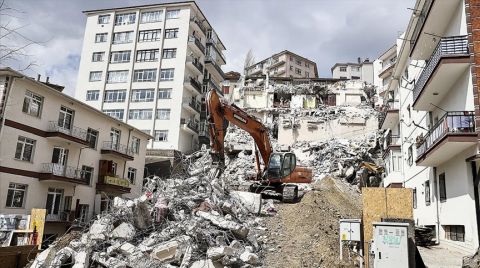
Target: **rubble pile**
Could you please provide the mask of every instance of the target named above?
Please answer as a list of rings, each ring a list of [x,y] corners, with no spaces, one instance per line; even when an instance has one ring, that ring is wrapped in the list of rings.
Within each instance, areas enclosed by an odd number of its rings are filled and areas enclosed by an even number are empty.
[[[185,173],[172,175],[168,180],[157,177],[147,178],[143,191],[143,195],[132,200],[115,197],[109,212],[98,215],[83,232],[72,232],[54,242],[48,249],[39,254],[30,267],[58,267],[62,264],[73,264],[74,268],[87,267],[96,264],[106,267],[212,267],[218,265],[233,267],[254,266],[260,265],[260,258],[264,234],[263,222],[257,215],[261,213],[262,201],[259,195],[246,192],[229,191],[228,182],[213,175],[214,169],[210,169],[210,157],[207,151],[202,150],[185,159]]]
[[[313,168],[314,180],[318,181],[328,175],[337,178],[344,178],[352,184],[358,184],[357,172],[361,169],[363,162],[375,163],[377,159],[375,152],[377,148],[376,135],[373,133],[365,139],[332,139],[322,142],[298,142],[293,146],[293,150],[297,156],[297,160],[301,165],[308,166]]]
[[[284,116],[286,118],[306,119],[318,121],[329,121],[341,118],[346,119],[351,119],[355,118],[368,119],[373,117],[377,117],[377,111],[371,107],[366,105],[352,106],[344,105],[346,106],[331,106],[321,105],[316,109],[288,109],[281,112]]]

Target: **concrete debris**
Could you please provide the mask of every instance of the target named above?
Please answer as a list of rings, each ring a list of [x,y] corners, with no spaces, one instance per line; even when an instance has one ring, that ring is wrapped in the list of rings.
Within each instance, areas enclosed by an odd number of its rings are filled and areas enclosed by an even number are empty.
[[[99,215],[81,232],[67,241],[61,247],[56,241],[46,250],[37,256],[31,267],[57,267],[68,262],[73,262],[75,268],[88,267],[220,267],[226,266],[236,267],[260,265],[258,256],[261,255],[263,241],[258,241],[258,237],[263,234],[262,220],[258,217],[264,213],[262,207],[274,208],[272,203],[261,199],[260,195],[229,190],[239,179],[232,175],[224,174],[219,178],[212,178],[211,159],[208,151],[204,150],[184,158],[182,165],[186,168],[168,178],[146,177],[142,196],[131,200],[115,196],[110,210]],[[245,155],[242,161],[250,161],[249,156]],[[246,165],[240,168],[245,172]]]

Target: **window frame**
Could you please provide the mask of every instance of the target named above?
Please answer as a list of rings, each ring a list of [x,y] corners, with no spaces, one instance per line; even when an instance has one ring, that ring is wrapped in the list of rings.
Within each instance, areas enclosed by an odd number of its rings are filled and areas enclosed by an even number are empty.
[[[431,181],[427,180],[424,182],[424,186],[425,202],[426,206],[429,206],[431,204],[430,187],[430,182]]]
[[[158,49],[147,49],[143,50],[137,50],[136,57],[136,62],[157,62],[159,59],[160,50]]]
[[[140,151],[140,148],[141,142],[140,138],[133,136],[132,135],[131,150],[131,151],[138,155]]]
[[[103,62],[104,60],[104,58],[105,52],[93,52],[92,55],[92,62]]]
[[[171,99],[172,97],[172,93],[173,89],[171,88],[159,88],[158,93],[158,99]],[[164,95],[168,95],[168,97],[163,97]]]
[[[157,72],[157,68],[153,68],[149,69],[138,69],[134,70],[133,77],[133,82],[155,82],[157,77],[156,78]]]
[[[340,68],[339,66],[339,71],[342,72],[347,72],[347,67],[343,66],[341,66]]]
[[[103,43],[107,42],[108,38],[108,33],[96,33],[95,36],[95,43]]]
[[[125,102],[126,98],[127,90],[123,89],[114,89],[112,90],[105,90],[104,93],[104,97],[103,102],[106,103],[121,103]]]
[[[153,116],[153,110],[151,109],[131,109],[129,110],[128,119],[131,120],[151,120]]]
[[[136,12],[129,12],[127,13],[117,14],[115,15],[114,24],[115,26],[126,25],[134,24],[136,21]]]
[[[124,109],[105,109],[101,111],[109,116],[118,120],[123,120],[123,119],[125,115],[124,113],[125,113]],[[120,116],[115,116],[118,114]]]
[[[97,82],[102,80],[103,72],[104,71],[90,71],[89,76],[89,82]],[[96,76],[98,75],[99,77],[97,78]]]
[[[86,139],[89,144],[89,148],[96,150],[97,148],[99,135],[99,131],[91,128],[88,128],[87,131]],[[92,146],[91,137],[93,137],[95,138],[95,142],[93,148]]]
[[[139,23],[144,24],[144,23],[148,23],[161,22],[163,17],[163,10],[155,10],[153,11],[144,11],[140,13],[140,18]],[[144,20],[144,16],[148,14],[149,15],[154,14],[157,13],[158,13],[158,15],[148,16],[149,19],[148,20]],[[152,19],[153,18],[155,19]]]
[[[171,39],[178,38],[179,28],[168,28],[170,29],[165,29],[165,31],[164,38],[167,39]]]
[[[130,62],[131,58],[131,50],[124,50],[122,51],[112,51],[110,54],[109,63],[114,63],[112,64],[121,63],[126,63]]]
[[[168,142],[168,130],[155,130],[154,135],[154,141],[157,142]],[[160,137],[161,136],[164,138],[160,139]],[[165,135],[162,135],[163,134]]]
[[[165,68],[160,70],[160,81],[173,81],[175,77],[175,68]],[[168,75],[168,77],[167,78],[167,74],[170,74],[172,75]]]
[[[86,95],[86,101],[98,101],[100,93],[100,90],[87,90]],[[92,97],[93,95],[93,99]]]
[[[165,17],[166,21],[168,19],[178,19],[180,14],[180,9],[173,9],[171,10],[167,10],[166,13]],[[174,14],[173,16],[170,14]]]
[[[13,182],[9,182],[9,184],[7,190],[7,194],[5,202],[5,207],[8,208],[24,208],[25,206],[27,195],[28,188],[28,184],[25,184]],[[21,206],[13,206],[17,191],[22,193],[21,198]],[[17,186],[22,186],[25,188],[17,188]],[[9,195],[10,197],[10,205],[9,202]],[[9,193],[12,192],[12,194]]]
[[[156,110],[156,115],[155,119],[158,120],[170,120],[171,113],[171,109],[169,108],[160,108]]]
[[[85,165],[82,165],[81,170],[81,178],[83,179],[87,179],[87,176],[85,175],[89,175],[88,178],[88,185],[91,185],[93,180],[94,172],[94,167],[89,166]]]
[[[142,30],[138,32],[138,41],[139,43],[144,42],[153,42],[160,41],[162,36],[162,34],[161,29],[150,29],[148,30]]]
[[[162,59],[172,59],[176,58],[176,54],[177,50],[176,48],[166,48],[168,49],[163,49],[162,52]]]
[[[446,184],[446,175],[444,171],[443,173],[439,174],[438,178],[439,188],[439,198],[440,202],[445,202],[447,201]]]
[[[124,83],[128,82],[128,78],[129,72],[128,70],[113,70],[107,72],[106,82],[107,84]]]
[[[131,92],[131,102],[153,102],[155,99],[155,89],[153,88],[148,88],[144,89],[132,89]]]
[[[26,90],[25,92],[24,99],[22,107],[22,112],[35,117],[40,118],[42,113],[44,100],[44,97],[35,93],[31,92],[33,91]],[[31,108],[34,107],[32,105],[36,105],[35,109]]]
[[[130,184],[136,185],[135,184],[137,172],[137,169],[132,167],[129,167],[127,173],[127,179],[129,180]]]
[[[36,144],[36,140],[26,137],[22,136],[18,136],[16,146],[14,157],[15,161],[16,160],[33,163],[33,161],[35,150]],[[30,150],[30,154],[28,159],[25,159],[25,149],[27,145],[31,147]],[[22,147],[21,148],[19,153],[18,151],[19,149],[19,145],[20,143]],[[18,152],[19,154],[17,157]]]
[[[114,32],[112,38],[112,44],[125,44],[132,43],[134,38],[133,39],[133,35],[134,31],[124,31],[120,32]]]
[[[98,15],[97,24],[107,24],[111,21],[110,20],[111,15],[109,14],[105,14],[101,15]],[[106,21],[103,19],[106,18]]]

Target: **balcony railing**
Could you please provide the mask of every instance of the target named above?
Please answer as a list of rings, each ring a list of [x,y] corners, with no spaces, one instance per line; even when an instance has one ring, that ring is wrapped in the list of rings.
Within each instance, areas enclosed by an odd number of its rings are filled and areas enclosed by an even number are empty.
[[[197,133],[199,132],[199,123],[198,121],[189,119],[181,118],[181,122],[180,123],[181,125],[185,125],[190,129]]]
[[[89,179],[85,177],[82,171],[82,170],[74,168],[74,167],[62,165],[57,163],[43,163],[42,165],[42,169],[41,173],[50,174],[54,175],[55,176],[64,177],[70,179],[77,180],[80,182],[85,182],[89,184]]]
[[[194,89],[198,91],[198,93],[202,94],[202,88],[201,84],[197,80],[192,77],[187,77],[184,82],[186,83],[190,83]]]
[[[467,36],[454,36],[450,37],[441,38],[441,39],[434,51],[432,55],[418,79],[415,84],[413,91],[413,96],[414,102],[416,101],[426,84],[442,57],[454,56],[465,55],[469,55],[468,42]]]
[[[391,111],[399,110],[400,106],[400,104],[398,100],[388,100],[382,108],[381,108],[378,120],[379,128],[380,129],[381,129],[386,118],[388,112]]]
[[[210,47],[209,52],[210,53],[212,53],[212,47],[214,50],[218,57],[222,58],[223,62],[226,62],[225,57],[225,56],[220,49],[218,49],[216,45],[212,40],[213,39],[207,39],[207,46]]]
[[[396,135],[393,135],[389,134],[386,138],[386,147],[388,148],[390,146],[394,145],[398,145],[399,139],[400,141],[400,136]]]
[[[204,67],[197,58],[196,58],[189,56],[187,58],[187,62],[191,62],[193,66],[195,66],[197,69],[198,70],[203,74],[203,71]]]
[[[205,47],[197,37],[193,36],[189,36],[188,41],[195,44],[197,47],[202,53],[203,54],[205,54]]]
[[[222,78],[223,80],[225,76],[225,75],[222,69],[221,68],[211,56],[206,56],[205,62],[207,63],[211,63]]]
[[[73,126],[70,129],[59,126],[58,121],[50,121],[49,124],[48,131],[51,132],[57,132],[65,134],[82,140],[86,140],[87,138],[87,131],[84,129]]]
[[[71,222],[74,214],[72,210],[72,212],[68,211],[61,211],[57,213],[59,214],[47,214],[46,217],[46,221],[55,222]]]
[[[211,89],[212,88],[218,91],[220,91],[219,85],[218,87],[212,79],[204,79],[204,85],[207,85],[207,91]]]
[[[186,98],[185,100],[184,98],[184,103],[186,104],[193,109],[199,113],[200,113],[201,109],[201,105],[200,102],[197,101],[193,99],[190,99]]]
[[[118,153],[130,156],[133,156],[134,154],[132,150],[128,146],[114,142],[110,141],[104,141],[102,146],[102,150],[106,150],[118,152]]]
[[[424,137],[419,137],[417,144],[417,159],[421,157],[425,152],[431,148],[440,140],[447,134],[470,133],[475,133],[475,119],[474,112],[464,111],[458,112],[447,112],[427,133]]]
[[[412,50],[413,50],[417,41],[419,37],[424,24],[427,18],[428,13],[432,4],[434,0],[426,0],[424,4],[420,14],[418,17],[417,23],[414,30],[411,41],[410,40]]]
[[[193,17],[189,20],[192,22],[196,24],[205,35],[206,35],[206,28],[205,28],[197,17]]]

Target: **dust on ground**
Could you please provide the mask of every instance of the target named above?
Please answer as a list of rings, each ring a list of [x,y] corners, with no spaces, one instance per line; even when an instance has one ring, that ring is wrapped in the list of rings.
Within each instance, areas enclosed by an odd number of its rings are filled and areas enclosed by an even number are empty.
[[[268,238],[264,260],[264,267],[355,267],[352,263],[339,261],[338,235],[339,231],[339,218],[361,218],[361,200],[358,192],[342,181],[326,178],[315,184],[312,191],[306,193],[300,202],[292,204],[283,203],[277,205],[278,212],[276,216],[267,219]]]

